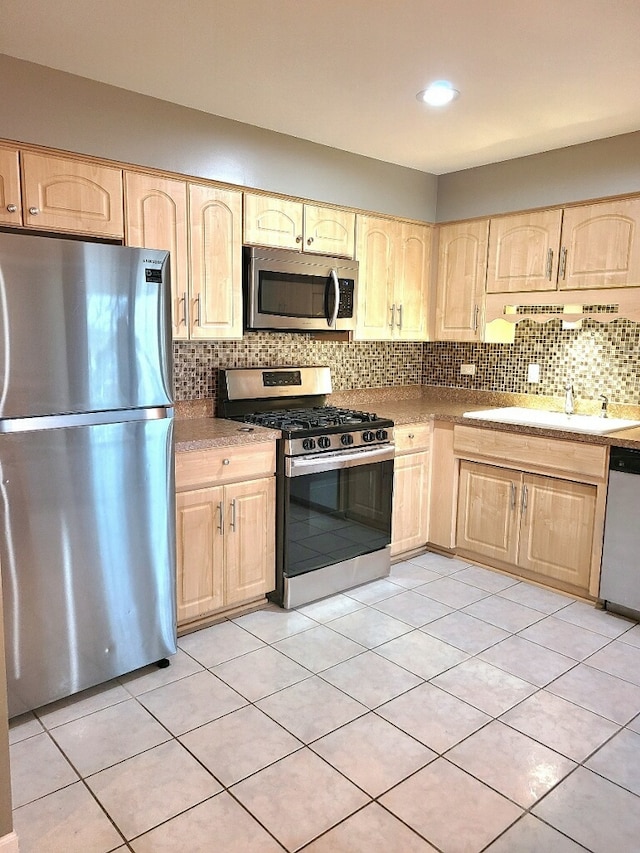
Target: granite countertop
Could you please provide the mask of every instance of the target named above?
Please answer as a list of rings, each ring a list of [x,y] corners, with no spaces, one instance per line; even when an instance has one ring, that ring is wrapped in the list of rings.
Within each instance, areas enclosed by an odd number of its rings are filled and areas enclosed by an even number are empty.
[[[439,420],[511,432],[526,433],[601,445],[613,445],[640,449],[640,427],[599,435],[564,430],[463,418],[463,412],[508,406],[516,406],[561,411],[563,401],[559,398],[520,394],[465,390],[436,386],[404,386],[339,392],[330,395],[328,403],[376,412],[379,416],[391,419],[397,426]],[[211,400],[176,404],[175,445],[178,452],[208,448],[250,444],[256,442],[273,441],[281,437],[278,430],[259,427],[249,427],[234,421],[212,417],[213,407]],[[622,417],[640,420],[640,406],[610,404],[609,412],[612,417]],[[578,414],[596,414],[599,406],[598,401],[579,401],[576,409]]]

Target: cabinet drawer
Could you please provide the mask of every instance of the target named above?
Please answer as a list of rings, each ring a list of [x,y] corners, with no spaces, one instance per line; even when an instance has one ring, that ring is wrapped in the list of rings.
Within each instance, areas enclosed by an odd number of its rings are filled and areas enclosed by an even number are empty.
[[[396,455],[421,450],[429,449],[431,442],[431,423],[415,423],[394,427],[394,438]]]
[[[201,486],[246,480],[273,475],[275,471],[275,441],[237,447],[213,448],[202,450],[180,452],[176,454],[176,489],[181,490]]]
[[[512,433],[455,424],[454,430],[454,454],[460,457],[489,459],[503,465],[510,465],[536,471],[540,470],[580,477],[604,479],[607,471],[607,458],[606,447],[580,442],[519,433]]]

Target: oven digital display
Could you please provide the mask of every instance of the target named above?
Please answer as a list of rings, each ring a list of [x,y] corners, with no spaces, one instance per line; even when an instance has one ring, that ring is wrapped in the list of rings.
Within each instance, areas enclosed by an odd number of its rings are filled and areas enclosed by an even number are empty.
[[[298,370],[292,370],[288,371],[264,371],[262,375],[263,379],[263,387],[302,386],[302,381],[301,372]]]

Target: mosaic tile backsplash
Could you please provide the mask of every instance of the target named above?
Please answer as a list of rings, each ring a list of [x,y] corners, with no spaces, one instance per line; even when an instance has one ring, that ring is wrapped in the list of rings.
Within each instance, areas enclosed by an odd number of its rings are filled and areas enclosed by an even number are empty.
[[[527,319],[517,324],[514,344],[483,344],[440,342],[419,343],[349,342],[314,341],[307,335],[258,332],[246,334],[242,341],[224,342],[174,342],[175,400],[217,399],[218,369],[230,367],[308,365],[327,365],[331,367],[334,391],[402,385],[428,384],[469,389],[562,396],[567,377],[572,381],[577,399],[594,399],[605,393],[613,403],[640,404],[640,325],[626,320],[616,320],[606,324],[584,319],[581,330],[563,330],[561,320],[555,318],[544,325]],[[533,363],[540,365],[540,383],[527,383],[527,367]],[[476,364],[476,376],[460,376],[461,363]]]

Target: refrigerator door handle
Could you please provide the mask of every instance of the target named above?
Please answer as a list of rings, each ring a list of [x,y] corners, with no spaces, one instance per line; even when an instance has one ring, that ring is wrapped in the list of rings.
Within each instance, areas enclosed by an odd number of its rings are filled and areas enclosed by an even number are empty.
[[[90,426],[104,424],[164,419],[173,416],[173,407],[162,406],[139,409],[75,414],[71,414],[4,419],[0,419],[0,433],[30,432],[48,429],[64,428],[78,426]]]

